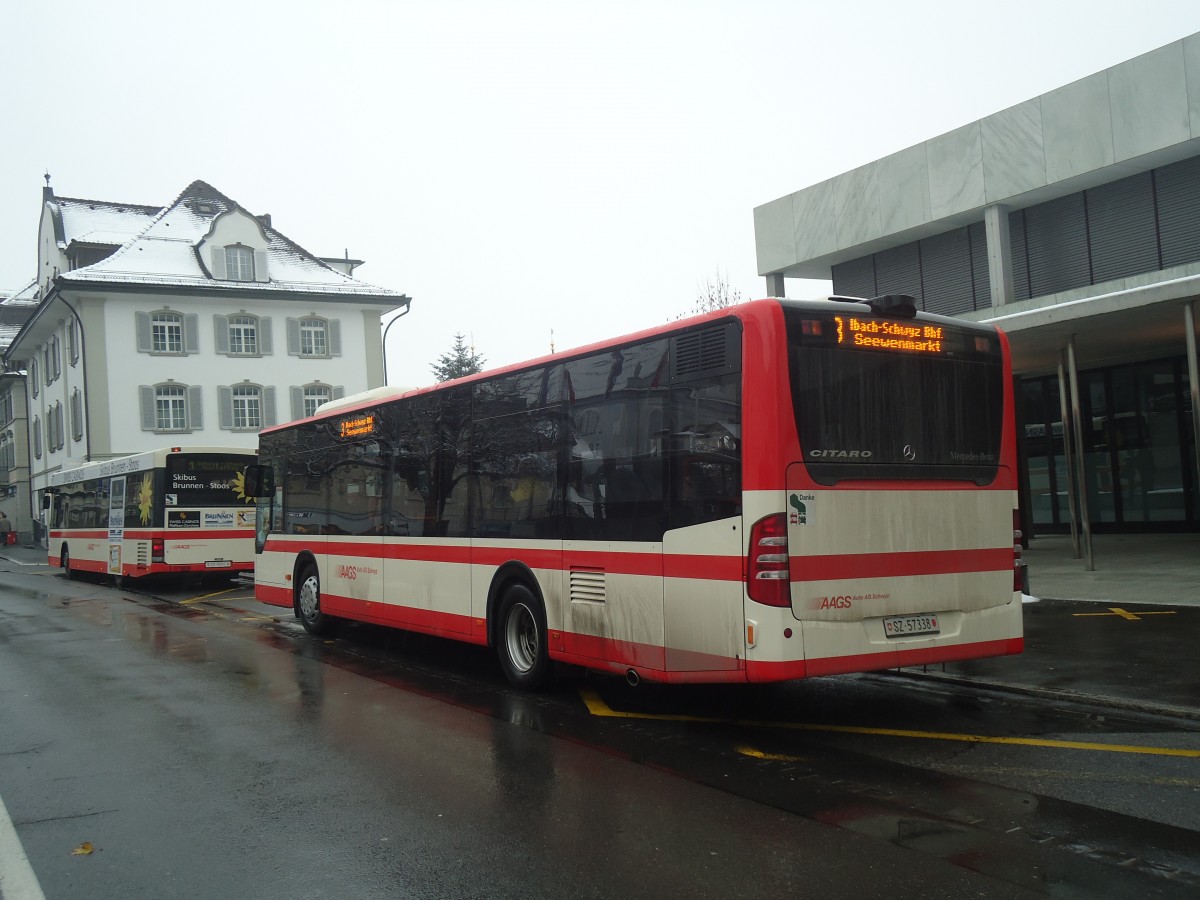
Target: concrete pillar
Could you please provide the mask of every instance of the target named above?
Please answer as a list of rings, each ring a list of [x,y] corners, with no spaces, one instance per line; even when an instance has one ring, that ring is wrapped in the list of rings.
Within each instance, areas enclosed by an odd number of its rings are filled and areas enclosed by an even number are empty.
[[[1015,299],[1013,282],[1008,207],[998,204],[994,204],[984,209],[984,218],[987,247],[987,253],[992,306],[998,309],[1010,303]]]
[[[1196,301],[1192,300],[1184,306],[1186,344],[1187,350],[1190,394],[1191,400],[1194,456],[1198,479],[1196,483],[1200,486],[1200,359],[1198,359],[1195,310]]]
[[[1067,360],[1065,351],[1061,351],[1058,372],[1060,408],[1060,415],[1062,430],[1062,442],[1066,476],[1067,500],[1073,551],[1073,556],[1076,560],[1081,558],[1079,527],[1077,512],[1078,507],[1076,495],[1076,474],[1078,463],[1072,432],[1073,424],[1070,413],[1071,397],[1067,375]]]
[[[783,274],[779,273],[771,273],[766,275],[766,281],[767,297],[782,298],[786,296],[785,287],[785,280]]]
[[[1082,529],[1086,571],[1095,571],[1091,524],[1088,503],[1086,457],[1084,452],[1083,429],[1075,348],[1075,335],[1071,335],[1068,340],[1067,351],[1068,372],[1070,385],[1074,441],[1077,458],[1077,493]]]

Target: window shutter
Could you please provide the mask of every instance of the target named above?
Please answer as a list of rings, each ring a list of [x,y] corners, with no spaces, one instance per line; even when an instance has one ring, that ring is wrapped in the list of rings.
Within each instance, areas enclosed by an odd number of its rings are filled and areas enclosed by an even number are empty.
[[[254,250],[255,274],[255,281],[260,282],[269,282],[268,258],[266,250]]]
[[[185,427],[189,430],[203,430],[202,389],[200,385],[194,385],[187,388],[188,403],[187,412],[187,421]]]
[[[225,258],[225,248],[213,246],[212,249],[212,278],[219,280],[227,280],[227,276]]]
[[[291,407],[292,419],[296,420],[304,418],[304,406],[303,401],[304,393],[302,388],[293,386],[290,389]]]
[[[230,430],[233,428],[233,415],[232,388],[228,386],[218,386],[219,414],[219,428]]]
[[[40,459],[42,456],[42,440],[40,419],[35,416],[33,426],[33,436],[34,452],[35,458]]]
[[[328,326],[328,336],[329,352],[331,356],[341,356],[340,327],[340,320],[334,319],[330,319],[327,324]]]
[[[140,352],[151,352],[152,348],[152,341],[151,318],[149,314],[144,312],[138,312],[135,314],[136,322],[136,338],[137,350]]]
[[[214,315],[214,329],[216,352],[222,354],[229,354],[229,321],[227,316],[221,315]]]
[[[1154,179],[1159,213],[1162,267],[1168,268],[1200,260],[1200,158],[1194,157],[1155,170]]]
[[[54,376],[56,380],[61,374],[61,343],[57,334],[53,337],[53,358]]]
[[[258,326],[257,335],[259,346],[259,351],[261,355],[270,355],[272,351],[271,317],[260,317],[258,321]]]
[[[188,314],[184,316],[184,349],[185,353],[199,353],[198,338],[198,314]]]
[[[139,389],[141,420],[141,429],[148,431],[155,431],[156,424],[155,391],[153,387],[142,385]]]
[[[72,394],[71,401],[71,418],[73,438],[77,442],[81,440],[83,435],[83,427],[82,394],[77,387]]]
[[[262,427],[270,427],[277,424],[276,417],[275,388],[273,387],[264,387],[262,390]]]
[[[294,318],[286,318],[287,343],[289,355],[300,355],[300,327],[299,320]]]
[[[344,386],[334,386],[332,395],[332,399],[336,400],[344,398],[345,392]]]

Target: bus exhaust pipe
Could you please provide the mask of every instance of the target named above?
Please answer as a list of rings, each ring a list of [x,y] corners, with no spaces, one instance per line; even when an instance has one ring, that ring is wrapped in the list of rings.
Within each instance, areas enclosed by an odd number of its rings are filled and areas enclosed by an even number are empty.
[[[640,682],[639,674],[633,669],[631,668],[627,670],[626,677],[627,683],[632,687],[637,687]]]

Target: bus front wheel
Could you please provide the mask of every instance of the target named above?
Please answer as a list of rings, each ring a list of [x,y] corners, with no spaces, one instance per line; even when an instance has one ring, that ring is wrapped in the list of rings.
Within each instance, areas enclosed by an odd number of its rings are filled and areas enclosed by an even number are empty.
[[[550,667],[546,642],[545,612],[540,600],[529,588],[522,584],[514,584],[506,589],[500,602],[496,646],[501,668],[510,683],[523,690],[535,690],[545,685],[549,679]]]
[[[306,631],[317,636],[328,634],[334,624],[332,618],[321,611],[320,604],[321,587],[319,574],[315,565],[308,563],[301,571],[296,600],[296,614]]]
[[[64,571],[66,575],[70,580],[76,578],[76,572],[70,567],[70,556],[68,548],[64,545],[60,554],[60,566]]]

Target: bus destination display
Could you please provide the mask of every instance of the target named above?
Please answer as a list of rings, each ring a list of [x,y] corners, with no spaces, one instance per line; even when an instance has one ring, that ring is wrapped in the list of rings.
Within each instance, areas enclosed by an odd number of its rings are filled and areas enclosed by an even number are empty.
[[[835,316],[838,344],[870,349],[939,354],[943,352],[944,328],[940,326],[861,318],[850,316]]]
[[[339,433],[342,438],[369,435],[374,433],[376,428],[376,420],[374,415],[369,414],[350,419],[342,420],[339,424]]]

